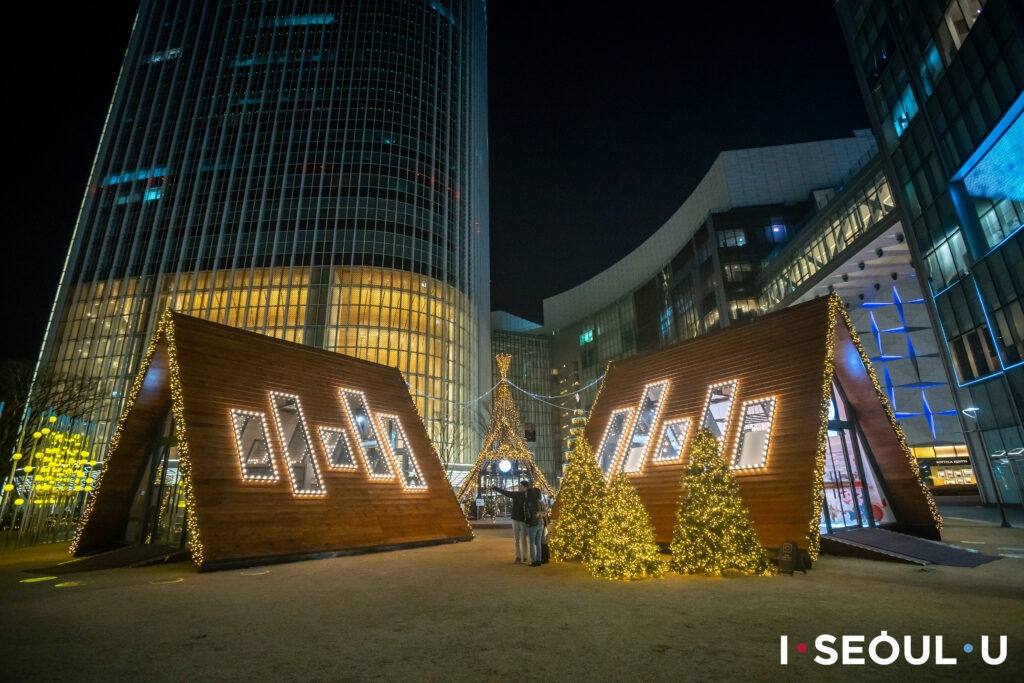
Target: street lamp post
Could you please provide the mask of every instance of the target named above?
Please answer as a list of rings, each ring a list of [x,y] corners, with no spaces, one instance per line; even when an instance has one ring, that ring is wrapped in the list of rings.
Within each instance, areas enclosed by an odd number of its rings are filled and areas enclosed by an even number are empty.
[[[997,505],[1001,518],[1001,527],[1008,528],[1011,526],[1007,519],[995,475],[994,470],[985,441],[983,433],[980,429],[977,415],[981,408],[972,406],[962,410],[962,413],[973,420],[975,427],[974,431],[977,433],[982,445],[984,459],[990,476]]]

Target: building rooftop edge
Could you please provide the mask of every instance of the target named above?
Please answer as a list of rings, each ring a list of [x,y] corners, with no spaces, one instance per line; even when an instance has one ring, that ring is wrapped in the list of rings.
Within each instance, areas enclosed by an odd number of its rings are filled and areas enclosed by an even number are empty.
[[[571,324],[610,305],[636,289],[653,276],[689,241],[709,213],[741,207],[803,201],[814,190],[839,181],[868,149],[875,147],[874,137],[854,130],[850,137],[721,152],[693,191],[665,224],[634,250],[605,270],[576,286],[543,300],[543,328],[556,328]],[[765,174],[757,171],[770,167],[777,173],[766,182]]]

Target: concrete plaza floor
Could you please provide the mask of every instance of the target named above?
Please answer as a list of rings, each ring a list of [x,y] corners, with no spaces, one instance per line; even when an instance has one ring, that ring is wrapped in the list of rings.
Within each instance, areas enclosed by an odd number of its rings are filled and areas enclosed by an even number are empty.
[[[508,528],[476,529],[476,539],[466,543],[198,574],[189,562],[133,568],[42,574],[38,571],[68,559],[64,544],[0,550],[0,681],[537,681],[779,681],[783,680],[962,681],[1024,681],[1024,514],[1010,508],[1012,528],[1000,528],[994,511],[959,499],[939,507],[947,516],[943,540],[1004,558],[973,568],[910,565],[822,555],[810,572],[791,576],[712,578],[666,574],[665,578],[629,583],[596,579],[575,562],[534,567],[513,564],[511,532]],[[815,638],[822,634],[865,636],[865,646],[883,630],[900,640],[912,635],[917,653],[924,637],[944,636],[944,657],[956,657],[956,665],[908,664],[821,665],[813,662]],[[1007,659],[996,667],[980,661],[980,636],[989,635],[996,655],[998,635],[1008,636]],[[788,665],[781,665],[781,636],[788,636]],[[796,650],[800,642],[813,648],[803,655]]]

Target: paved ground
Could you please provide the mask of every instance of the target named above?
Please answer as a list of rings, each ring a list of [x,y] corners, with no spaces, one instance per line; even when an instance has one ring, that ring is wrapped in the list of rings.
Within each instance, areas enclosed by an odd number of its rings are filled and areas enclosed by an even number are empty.
[[[806,576],[698,578],[669,574],[659,580],[625,583],[594,579],[578,564],[552,564],[537,568],[513,564],[509,528],[478,529],[469,543],[200,574],[188,563],[71,573],[50,578],[34,571],[68,559],[63,545],[0,551],[0,681],[493,681],[773,681],[777,680],[1014,681],[1024,680],[1024,515],[1011,510],[1013,528],[999,528],[996,512],[958,499],[940,507],[947,515],[945,541],[986,552],[1010,556],[976,568],[928,567],[823,556]],[[923,664],[820,665],[813,662],[815,639],[821,634],[865,636],[868,642],[883,630],[901,639],[911,635],[918,654],[923,637],[944,636],[943,656],[957,658],[956,665]],[[991,654],[999,654],[997,635],[1008,635],[1007,660],[996,667],[980,661],[980,636],[993,636]],[[781,637],[788,636],[788,666],[780,665]],[[797,644],[806,642],[812,650],[799,654]]]

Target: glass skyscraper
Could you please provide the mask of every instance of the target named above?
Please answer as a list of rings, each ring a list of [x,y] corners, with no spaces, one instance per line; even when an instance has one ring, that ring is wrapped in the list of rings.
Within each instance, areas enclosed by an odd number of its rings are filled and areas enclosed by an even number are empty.
[[[88,184],[40,356],[40,367],[95,383],[104,399],[95,416],[97,451],[109,439],[158,318],[167,309],[400,368],[429,430],[442,421],[461,421],[461,408],[490,382],[487,147],[486,0],[216,1],[142,0]]]
[[[1020,0],[839,0],[836,4],[854,66],[907,233],[914,264],[925,279],[926,299],[944,342],[942,347],[968,443],[986,499],[993,500],[993,480],[1004,503],[1020,503],[1024,494],[1024,178],[1024,6]]]

